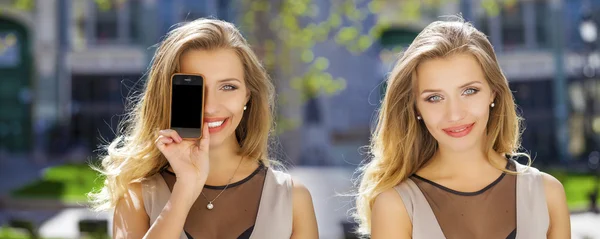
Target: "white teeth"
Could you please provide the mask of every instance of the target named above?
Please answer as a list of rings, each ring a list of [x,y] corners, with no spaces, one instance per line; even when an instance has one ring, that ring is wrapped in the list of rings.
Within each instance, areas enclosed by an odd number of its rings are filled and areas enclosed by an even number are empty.
[[[469,127],[466,127],[461,129],[455,130],[450,131],[456,133],[461,132],[467,129]]]
[[[466,128],[461,129],[452,131],[452,132],[456,132],[455,133],[464,131]]]
[[[208,125],[209,128],[212,128],[221,126],[224,122],[224,119],[223,121],[209,122]]]

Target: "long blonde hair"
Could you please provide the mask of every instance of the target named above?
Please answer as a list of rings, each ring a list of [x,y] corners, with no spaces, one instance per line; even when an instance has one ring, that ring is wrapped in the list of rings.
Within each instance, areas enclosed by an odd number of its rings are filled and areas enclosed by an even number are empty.
[[[517,114],[512,94],[507,81],[500,68],[492,46],[483,33],[461,19],[460,21],[436,21],[427,26],[414,40],[396,64],[387,82],[388,86],[380,109],[376,128],[371,138],[370,153],[370,161],[360,169],[362,173],[357,198],[357,212],[355,216],[360,225],[359,230],[360,234],[369,234],[371,226],[371,211],[375,198],[381,193],[397,185],[419,169],[433,156],[437,149],[437,142],[424,125],[417,122],[416,103],[416,81],[413,74],[420,63],[430,59],[446,57],[452,54],[464,53],[473,55],[478,61],[495,96],[495,107],[490,113],[487,129],[486,149],[488,153],[497,152],[510,156],[527,155],[516,151],[520,148],[520,125],[521,119]]]
[[[144,91],[133,100],[132,106],[124,121],[120,125],[120,132],[116,139],[106,146],[101,165],[94,168],[105,176],[104,186],[101,191],[90,193],[90,199],[93,206],[96,210],[106,210],[114,207],[117,202],[123,195],[129,183],[138,181],[155,174],[166,165],[167,161],[154,144],[157,130],[169,128],[168,121],[171,82],[170,78],[173,73],[179,72],[179,58],[186,50],[200,50],[233,49],[242,61],[245,73],[244,77],[250,93],[250,99],[243,117],[235,132],[240,148],[240,154],[246,158],[254,159],[262,161],[264,165],[269,165],[268,144],[269,134],[272,130],[274,87],[263,67],[247,42],[233,24],[215,19],[199,19],[181,25],[169,32],[158,48],[153,58]]]

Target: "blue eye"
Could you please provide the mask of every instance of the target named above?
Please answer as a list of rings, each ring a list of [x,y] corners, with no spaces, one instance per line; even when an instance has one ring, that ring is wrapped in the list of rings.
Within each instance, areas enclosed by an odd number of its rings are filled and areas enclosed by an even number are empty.
[[[465,90],[463,94],[468,95],[472,95],[478,92],[480,90],[473,88],[469,88]]]
[[[428,97],[427,100],[429,102],[435,103],[440,101],[441,99],[442,101],[442,97],[438,95],[435,95]]]
[[[232,85],[224,85],[222,88],[223,90],[228,91],[232,91],[238,89],[236,86]]]

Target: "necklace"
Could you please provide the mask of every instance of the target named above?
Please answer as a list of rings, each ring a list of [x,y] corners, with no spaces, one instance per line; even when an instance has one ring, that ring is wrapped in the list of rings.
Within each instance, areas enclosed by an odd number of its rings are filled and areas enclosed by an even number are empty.
[[[208,201],[208,203],[206,207],[208,210],[212,210],[214,207],[213,203],[228,187],[231,183],[231,182],[240,166],[243,159],[243,156],[242,158],[238,164],[234,173],[224,188],[213,200],[209,200],[206,196],[203,191],[201,193],[204,198]]]

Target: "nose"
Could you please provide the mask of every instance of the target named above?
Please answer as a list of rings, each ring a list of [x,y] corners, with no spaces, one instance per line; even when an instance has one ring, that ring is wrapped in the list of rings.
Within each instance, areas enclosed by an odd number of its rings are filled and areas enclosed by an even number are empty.
[[[457,122],[461,120],[465,117],[466,113],[465,106],[466,108],[466,104],[459,99],[451,99],[447,101],[446,111],[447,119],[451,122]]]
[[[218,110],[217,102],[218,102],[215,98],[215,94],[211,93],[209,89],[205,89],[204,94],[204,103],[203,101],[204,107],[204,115],[205,117],[209,117],[216,114]]]

